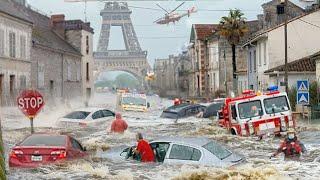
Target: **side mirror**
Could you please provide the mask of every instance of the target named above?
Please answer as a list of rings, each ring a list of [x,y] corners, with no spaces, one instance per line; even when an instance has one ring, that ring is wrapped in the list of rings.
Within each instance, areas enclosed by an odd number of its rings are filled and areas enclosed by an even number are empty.
[[[147,102],[147,108],[150,108],[150,104],[151,103]]]

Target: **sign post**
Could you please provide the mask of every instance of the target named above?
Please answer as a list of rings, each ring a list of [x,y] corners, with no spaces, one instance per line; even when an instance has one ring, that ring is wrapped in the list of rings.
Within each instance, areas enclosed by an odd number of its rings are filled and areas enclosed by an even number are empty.
[[[307,80],[298,80],[297,83],[297,104],[302,105],[303,115],[303,119],[304,117],[304,106],[309,105],[310,98],[309,91],[309,81]]]
[[[18,108],[29,118],[30,122],[31,129],[31,133],[34,133],[34,129],[33,122],[34,118],[44,105],[44,101],[42,96],[38,91],[34,90],[25,90],[21,92],[17,99]]]

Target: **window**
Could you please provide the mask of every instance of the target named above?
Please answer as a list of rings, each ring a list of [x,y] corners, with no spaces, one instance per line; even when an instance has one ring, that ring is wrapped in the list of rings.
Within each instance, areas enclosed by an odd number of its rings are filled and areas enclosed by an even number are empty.
[[[98,119],[103,117],[103,115],[101,111],[99,111],[95,112],[92,116],[92,119]]]
[[[267,43],[265,40],[264,45],[264,65],[266,65],[267,57]]]
[[[4,43],[4,30],[2,29],[0,29],[0,56],[3,56],[4,54],[4,48],[5,50]]]
[[[86,53],[88,56],[89,52],[89,36],[86,36]]]
[[[83,149],[79,142],[78,143],[75,139],[71,138],[71,142],[73,149],[74,149],[78,150],[83,151]]]
[[[14,32],[10,32],[9,35],[9,56],[13,58],[17,57],[16,56],[16,34]]]
[[[287,111],[290,109],[288,103],[286,96],[278,96],[280,97],[276,97],[265,99],[264,100],[264,104],[266,111],[267,114],[278,113],[282,112]]]
[[[239,114],[240,118],[243,119],[251,118],[264,115],[263,114],[263,112],[260,100],[258,100],[254,101],[241,103],[240,102],[238,106]]]
[[[114,113],[108,110],[102,110],[102,113],[104,117],[107,117],[114,116]]]
[[[212,141],[202,147],[206,149],[213,154],[218,158],[222,160],[223,159],[224,159],[228,157],[232,154],[231,152],[220,145]]]
[[[76,74],[77,72],[76,76],[77,74],[76,79],[78,81],[82,80],[81,79],[81,67],[80,63],[77,63],[75,64],[76,68],[75,66],[76,70]]]
[[[20,77],[20,89],[25,89],[26,87],[26,76],[22,75]]]
[[[174,144],[171,149],[170,156],[169,154],[169,159],[187,160],[195,161],[199,161],[201,157],[201,151],[197,149],[191,147],[180,145],[178,145]]]
[[[66,146],[66,137],[61,135],[62,136],[44,135],[38,135],[34,134],[25,139],[20,145],[23,146]]]
[[[253,64],[254,72],[256,72],[257,64],[256,50],[254,50],[253,57]]]
[[[44,64],[38,64],[38,88],[43,88],[44,86]]]
[[[21,35],[20,38],[20,58],[25,59],[26,57],[26,37],[23,35]]]
[[[91,112],[79,111],[74,111],[76,112],[72,112],[68,114],[65,116],[64,117],[64,118],[71,119],[85,119],[90,113]]]
[[[72,79],[72,72],[71,63],[67,62],[67,80],[71,81]]]
[[[90,80],[89,71],[89,63],[87,61],[86,66],[86,80],[89,81]]]

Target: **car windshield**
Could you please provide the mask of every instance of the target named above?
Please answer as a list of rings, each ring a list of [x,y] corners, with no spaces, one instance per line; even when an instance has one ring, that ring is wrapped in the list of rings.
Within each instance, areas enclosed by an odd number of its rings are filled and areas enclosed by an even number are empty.
[[[122,104],[129,105],[146,105],[146,100],[145,98],[133,97],[123,97],[122,100]]]
[[[220,159],[221,159],[221,160],[226,158],[232,154],[231,152],[222,146],[212,141],[203,146],[203,148],[207,149],[210,152]]]
[[[288,103],[286,96],[278,96],[280,97],[275,97],[266,99],[264,100],[264,104],[266,111],[267,114],[278,113],[282,112],[287,111],[290,109]]]
[[[238,107],[240,119],[245,119],[259,116],[263,115],[263,112],[260,99],[255,101],[246,102],[242,103],[239,103]]]
[[[90,113],[91,112],[79,111],[74,111],[76,112],[72,112],[68,114],[65,116],[64,117],[64,118],[73,119],[85,119]]]
[[[55,135],[32,135],[25,139],[20,145],[23,146],[65,146],[66,144],[66,138],[65,136]]]

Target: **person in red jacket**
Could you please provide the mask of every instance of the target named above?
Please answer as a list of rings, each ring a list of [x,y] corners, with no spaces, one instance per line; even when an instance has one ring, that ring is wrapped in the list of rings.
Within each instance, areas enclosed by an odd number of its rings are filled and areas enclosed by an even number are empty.
[[[141,133],[137,133],[136,138],[138,144],[134,152],[137,156],[139,154],[142,162],[154,162],[155,160],[154,153],[151,147],[148,142],[143,139],[143,137]]]
[[[120,133],[124,133],[124,132],[128,127],[127,123],[125,123],[127,122],[123,120],[121,115],[120,113],[116,113],[115,115],[115,119],[112,123],[111,128],[111,132]]]
[[[299,160],[302,153],[306,152],[306,148],[305,147],[297,138],[296,134],[294,130],[290,128],[287,132],[287,138],[283,141],[278,149],[278,150],[269,158],[274,157],[281,153],[284,153],[285,157],[285,160]]]

